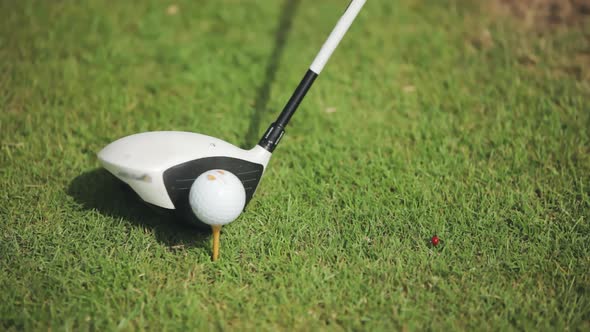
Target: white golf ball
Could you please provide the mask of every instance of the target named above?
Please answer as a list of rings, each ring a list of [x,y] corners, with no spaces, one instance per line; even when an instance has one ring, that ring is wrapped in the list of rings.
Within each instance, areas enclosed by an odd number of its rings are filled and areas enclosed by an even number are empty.
[[[244,208],[246,199],[246,195],[244,187],[239,178],[230,172],[223,170],[218,169],[205,172],[198,177],[192,185],[189,194],[189,202],[193,212],[200,221],[210,225],[225,225],[235,220],[240,215]]]

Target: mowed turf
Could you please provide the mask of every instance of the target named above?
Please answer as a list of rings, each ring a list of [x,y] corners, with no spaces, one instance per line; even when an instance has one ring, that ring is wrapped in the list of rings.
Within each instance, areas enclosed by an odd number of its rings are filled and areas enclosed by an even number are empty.
[[[95,154],[109,142],[132,133],[153,130],[185,130],[215,136],[242,147],[252,147],[282,107],[348,2],[344,0],[300,1],[61,1],[0,1],[0,328],[6,330],[275,330],[409,329],[582,330],[590,329],[590,90],[585,62],[590,48],[589,29],[580,26],[538,35],[467,1],[369,1],[291,122],[246,213],[222,231],[220,261],[210,262],[210,236],[152,212],[100,167]],[[432,248],[428,240],[437,233],[442,243]]]

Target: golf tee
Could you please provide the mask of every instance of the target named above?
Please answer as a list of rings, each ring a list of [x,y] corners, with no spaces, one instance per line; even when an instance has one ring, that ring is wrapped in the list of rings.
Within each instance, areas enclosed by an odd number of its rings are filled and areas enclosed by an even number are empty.
[[[219,255],[219,249],[220,237],[221,225],[212,225],[213,237],[213,246],[212,261],[216,261],[218,259]]]

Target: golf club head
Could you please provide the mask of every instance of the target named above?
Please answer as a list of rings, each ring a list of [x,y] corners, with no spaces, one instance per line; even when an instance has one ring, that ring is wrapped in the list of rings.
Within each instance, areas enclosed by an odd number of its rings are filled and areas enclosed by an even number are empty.
[[[195,133],[172,131],[160,131],[136,134],[122,138],[108,145],[97,154],[103,167],[134,190],[140,198],[151,205],[171,212],[182,219],[198,226],[206,226],[195,217],[190,207],[188,198],[191,186],[198,176],[210,169],[223,169],[235,174],[243,184],[246,192],[246,205],[251,200],[272,154],[257,144],[252,150],[243,150],[231,144],[216,138]]]

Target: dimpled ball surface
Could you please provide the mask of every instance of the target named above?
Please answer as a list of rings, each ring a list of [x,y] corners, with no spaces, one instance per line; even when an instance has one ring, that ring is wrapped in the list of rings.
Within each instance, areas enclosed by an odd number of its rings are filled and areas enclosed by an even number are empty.
[[[242,182],[233,174],[224,170],[210,170],[200,175],[195,181],[191,187],[189,195],[189,201],[192,209],[198,219],[203,222],[210,225],[225,225],[235,220],[240,214],[245,206],[246,194]]]

